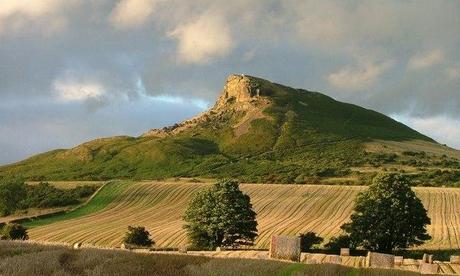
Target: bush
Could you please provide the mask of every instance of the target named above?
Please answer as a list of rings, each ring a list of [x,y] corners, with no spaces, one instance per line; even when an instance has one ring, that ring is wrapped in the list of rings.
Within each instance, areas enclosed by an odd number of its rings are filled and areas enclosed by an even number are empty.
[[[59,189],[46,182],[41,182],[37,185],[27,185],[22,179],[14,178],[5,178],[0,180],[0,216],[8,215],[19,209],[36,208],[44,208],[59,207],[78,204],[82,199],[87,197],[94,193],[97,187],[87,185],[74,188],[69,190]]]
[[[46,208],[66,206],[70,205],[74,205],[80,203],[82,199],[87,197],[94,193],[97,187],[86,185],[82,186],[78,186],[72,189],[68,190],[63,189],[59,189],[53,186],[46,182],[41,182],[37,185],[26,185],[26,195],[21,202],[21,208],[25,209],[30,208]]]
[[[20,202],[26,195],[26,185],[22,179],[14,178],[3,178],[0,182],[0,216],[5,216],[10,214],[20,207]]]
[[[306,176],[303,174],[298,175],[294,180],[294,183],[299,184],[305,184],[306,182]]]
[[[12,223],[10,223],[5,225],[2,229],[1,234],[1,239],[4,240],[27,240],[28,238],[27,229],[22,226],[23,225]]]
[[[324,239],[323,238],[316,235],[316,233],[312,232],[308,232],[304,234],[300,234],[301,246],[301,250],[302,252],[306,252],[310,250],[314,245],[317,245],[323,242]]]
[[[123,241],[128,244],[136,245],[141,246],[151,246],[155,244],[153,240],[150,239],[150,234],[145,228],[140,226],[136,227],[132,226],[128,226],[128,231],[125,236]]]

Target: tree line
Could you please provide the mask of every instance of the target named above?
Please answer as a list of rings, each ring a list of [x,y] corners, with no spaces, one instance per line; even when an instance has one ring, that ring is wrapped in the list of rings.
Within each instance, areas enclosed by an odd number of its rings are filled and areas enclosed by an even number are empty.
[[[4,216],[12,214],[17,210],[24,210],[30,208],[45,208],[60,207],[78,204],[81,203],[82,199],[86,198],[93,194],[98,187],[91,185],[78,186],[71,189],[60,189],[55,187],[47,182],[41,182],[35,185],[28,185],[22,178],[4,178],[0,180],[0,216]]]

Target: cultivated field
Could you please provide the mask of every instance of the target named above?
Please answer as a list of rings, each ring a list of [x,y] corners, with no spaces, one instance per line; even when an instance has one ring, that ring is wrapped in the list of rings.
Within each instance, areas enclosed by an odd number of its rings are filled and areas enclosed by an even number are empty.
[[[29,230],[30,239],[51,242],[82,242],[95,245],[116,247],[120,244],[128,225],[137,225],[146,226],[159,247],[175,247],[186,243],[186,234],[183,228],[182,214],[192,194],[208,185],[203,183],[163,182],[115,182],[107,184],[93,201],[77,214],[54,218],[49,221],[38,221],[36,225],[42,225]],[[289,234],[294,235],[312,230],[327,239],[340,233],[340,225],[347,221],[352,210],[355,196],[366,187],[348,186],[243,184],[240,188],[250,195],[257,215],[259,235],[255,248],[268,248],[270,235],[275,234]],[[432,220],[432,224],[428,229],[434,239],[422,247],[428,249],[439,249],[460,248],[460,214],[457,207],[460,202],[460,189],[452,188],[415,188],[416,193],[420,196]]]

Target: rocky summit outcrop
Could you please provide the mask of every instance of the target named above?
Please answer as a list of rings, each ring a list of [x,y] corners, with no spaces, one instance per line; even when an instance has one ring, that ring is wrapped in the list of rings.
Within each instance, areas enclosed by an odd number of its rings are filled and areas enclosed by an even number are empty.
[[[193,118],[171,126],[158,129],[152,129],[143,134],[142,137],[156,137],[161,138],[184,131],[193,127],[198,124],[214,118],[221,118],[223,113],[235,112],[239,112],[243,115],[241,120],[234,125],[235,132],[236,136],[246,133],[249,127],[250,122],[256,119],[265,117],[262,112],[270,103],[270,99],[263,93],[262,82],[257,78],[242,74],[232,74],[227,77],[224,87],[214,106],[209,110],[204,112]]]
[[[245,103],[253,101],[259,99],[261,91],[261,85],[256,78],[250,76],[242,75],[231,75],[227,78],[225,86],[223,91],[218,99],[216,103],[215,108],[219,108],[225,105],[230,102]]]

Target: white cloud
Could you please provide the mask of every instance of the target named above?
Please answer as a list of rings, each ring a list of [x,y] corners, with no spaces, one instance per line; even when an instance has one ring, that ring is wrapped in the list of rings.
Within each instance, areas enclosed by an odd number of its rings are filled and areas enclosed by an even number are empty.
[[[424,53],[420,53],[414,56],[409,60],[408,64],[408,68],[413,70],[417,70],[427,68],[440,63],[444,60],[444,54],[442,50],[436,49],[432,50],[432,51]]]
[[[196,98],[190,98],[192,99],[177,96],[165,95],[159,95],[157,96],[151,96],[147,98],[150,100],[156,102],[172,104],[180,104],[184,105],[186,104],[190,104],[202,110],[204,110],[210,107],[210,103],[209,102],[202,99]]]
[[[370,87],[376,82],[380,75],[384,73],[388,69],[392,66],[392,63],[387,61],[380,64],[375,64],[371,62],[364,62],[357,67],[347,67],[339,70],[339,71],[329,74],[327,77],[329,84],[337,88],[347,90],[362,90]]]
[[[38,17],[48,13],[54,10],[59,3],[59,1],[55,0],[41,0],[37,1],[17,0],[2,0],[0,3],[0,18],[4,18],[15,14],[19,14],[31,17]]]
[[[227,55],[232,50],[234,42],[231,33],[230,28],[228,24],[221,15],[217,13],[207,12],[202,15],[196,20],[190,23],[176,27],[173,31],[169,33],[169,36],[178,40],[178,60],[187,63],[203,64],[217,58],[221,58]]]
[[[0,35],[10,31],[16,32],[20,30],[25,30],[30,28],[31,21],[37,20],[45,17],[48,21],[42,29],[42,33],[53,33],[63,29],[66,24],[66,20],[59,12],[66,6],[74,5],[78,1],[74,0],[59,1],[61,0],[38,0],[34,1],[24,0],[0,0]]]
[[[54,91],[56,92],[58,100],[63,102],[82,101],[98,99],[102,98],[106,93],[105,88],[100,84],[96,82],[82,82],[84,83],[69,81],[64,81],[58,80],[53,83]]]
[[[446,116],[441,115],[437,116],[429,117],[425,118],[413,117],[406,115],[392,115],[392,117],[401,122],[408,125],[413,128],[420,132],[429,136],[439,142],[444,143],[455,148],[460,149],[460,140],[457,138],[460,137],[460,121]]]
[[[114,26],[121,29],[126,29],[139,27],[143,25],[149,21],[154,13],[159,0],[123,0],[118,3],[112,11],[109,18],[110,23]]]

